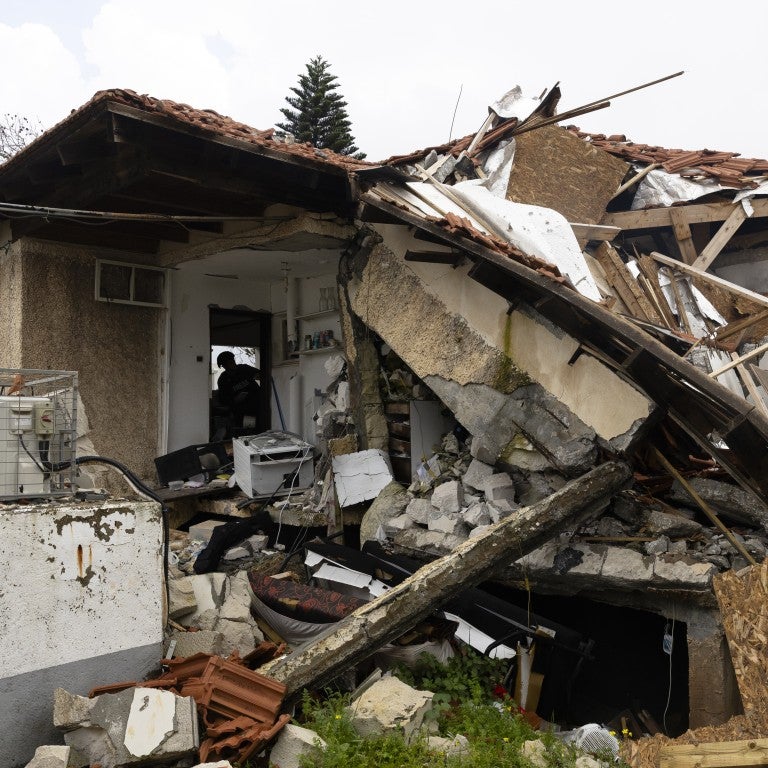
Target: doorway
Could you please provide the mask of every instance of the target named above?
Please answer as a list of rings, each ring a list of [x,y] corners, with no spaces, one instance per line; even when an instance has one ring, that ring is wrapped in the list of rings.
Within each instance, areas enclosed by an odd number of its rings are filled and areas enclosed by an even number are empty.
[[[271,383],[271,315],[267,312],[209,307],[210,360],[209,437],[211,441],[223,439],[242,434],[256,434],[269,429],[271,425],[270,391]],[[237,365],[248,365],[260,372],[256,379],[259,383],[256,411],[252,419],[245,419],[246,423],[233,423],[230,409],[219,400],[218,379],[222,372],[216,364],[217,356],[226,351],[232,352]]]

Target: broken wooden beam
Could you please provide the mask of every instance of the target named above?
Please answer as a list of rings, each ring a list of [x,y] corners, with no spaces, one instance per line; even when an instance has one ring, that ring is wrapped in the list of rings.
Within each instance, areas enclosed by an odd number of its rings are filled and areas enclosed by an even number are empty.
[[[407,579],[345,618],[304,649],[265,666],[258,671],[286,685],[288,700],[295,699],[304,688],[324,686],[351,666],[372,654],[386,643],[392,641],[463,591],[491,577],[496,569],[533,551],[567,528],[598,513],[613,493],[627,481],[631,474],[627,464],[609,462],[570,482],[557,492],[529,507],[520,509],[485,532],[464,542],[447,555],[424,566]]]
[[[701,253],[691,264],[698,269],[705,270],[709,267],[744,221],[751,216],[754,210],[748,200],[744,200],[736,206],[720,228]]]
[[[700,278],[717,286],[731,293],[748,299],[760,305],[768,307],[768,297],[762,295],[718,277],[712,274],[664,255],[657,252],[651,252],[651,257],[658,262],[675,268],[695,277]]]

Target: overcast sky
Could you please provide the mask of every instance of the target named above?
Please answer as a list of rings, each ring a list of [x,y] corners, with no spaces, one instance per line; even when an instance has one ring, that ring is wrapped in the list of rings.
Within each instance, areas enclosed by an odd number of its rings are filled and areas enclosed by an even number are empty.
[[[460,88],[453,137],[476,131],[487,113],[487,106],[516,84],[532,97],[559,81],[562,93],[559,112],[683,69],[684,76],[613,101],[612,107],[575,120],[586,131],[625,134],[634,141],[688,149],[736,150],[746,157],[768,157],[768,69],[762,35],[768,30],[768,0],[716,3],[709,0],[646,0],[637,3],[551,0],[464,2],[421,0],[376,2],[217,0],[0,0],[0,111],[36,117],[48,128],[103,88],[125,88],[218,111],[258,128],[267,128],[282,119],[279,110],[309,58],[319,54],[329,61],[346,100],[357,143],[371,161],[447,140]]]

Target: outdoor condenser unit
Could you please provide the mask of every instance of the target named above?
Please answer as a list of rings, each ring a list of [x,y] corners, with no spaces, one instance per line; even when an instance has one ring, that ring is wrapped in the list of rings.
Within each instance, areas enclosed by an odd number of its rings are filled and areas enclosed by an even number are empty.
[[[28,498],[45,498],[75,494],[75,463],[77,376],[76,372],[48,371],[25,369],[0,369],[0,501]]]
[[[310,487],[314,478],[313,455],[312,446],[294,435],[277,431],[269,431],[256,435],[233,438],[233,447],[235,478],[242,491],[250,497],[284,496]]]

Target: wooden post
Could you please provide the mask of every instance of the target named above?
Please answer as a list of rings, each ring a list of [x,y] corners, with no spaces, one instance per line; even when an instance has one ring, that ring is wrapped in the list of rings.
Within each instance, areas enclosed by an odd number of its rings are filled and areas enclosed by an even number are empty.
[[[607,501],[631,476],[627,464],[611,462],[597,467],[536,504],[519,510],[478,536],[467,540],[447,555],[424,566],[407,579],[345,618],[303,650],[261,667],[259,672],[288,685],[288,700],[294,699],[304,688],[326,685],[341,672],[372,654],[383,645],[399,636],[463,591],[490,577],[496,569],[531,552],[564,530],[600,512]]]

